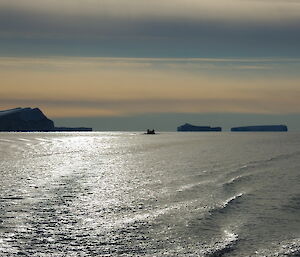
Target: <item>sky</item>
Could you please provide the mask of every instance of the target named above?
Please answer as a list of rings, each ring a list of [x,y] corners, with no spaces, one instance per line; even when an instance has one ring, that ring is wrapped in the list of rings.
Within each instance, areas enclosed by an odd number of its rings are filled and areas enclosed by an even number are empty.
[[[175,125],[189,121],[199,125],[249,125],[259,123],[286,123],[294,130],[300,130],[300,48],[300,1],[294,0],[120,0],[0,0],[0,110],[22,106],[40,107],[45,114],[61,125],[65,124],[91,126],[97,130],[142,130],[148,126],[166,130],[176,130]]]

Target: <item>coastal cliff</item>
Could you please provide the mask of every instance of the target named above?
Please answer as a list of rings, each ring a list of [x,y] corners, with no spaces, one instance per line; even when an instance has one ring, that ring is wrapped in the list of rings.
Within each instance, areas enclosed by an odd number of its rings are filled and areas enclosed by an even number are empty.
[[[0,111],[0,131],[4,131],[8,132],[12,131],[29,132],[40,131],[44,132],[51,131],[92,131],[92,128],[75,128],[55,127],[53,121],[47,118],[39,108],[15,108],[8,110]]]

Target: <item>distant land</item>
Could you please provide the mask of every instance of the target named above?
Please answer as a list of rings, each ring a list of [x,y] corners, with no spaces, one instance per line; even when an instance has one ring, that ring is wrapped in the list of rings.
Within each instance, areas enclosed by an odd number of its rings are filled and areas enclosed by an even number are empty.
[[[92,131],[93,128],[81,127],[79,122],[72,124],[67,124],[73,127],[63,126],[56,127],[51,119],[47,118],[39,108],[29,108],[31,107],[23,108],[19,107],[17,108],[0,111],[0,131],[7,132],[14,131],[27,132],[42,131],[40,132],[71,131]],[[130,129],[126,129],[124,130],[132,131],[141,126],[153,126],[153,124],[157,124],[161,125],[166,119],[153,120],[151,115],[139,117],[139,123],[134,123],[133,119],[126,120],[126,117],[121,119],[123,121],[121,125],[114,122],[112,118],[110,119],[97,118],[101,124],[100,130],[105,131],[117,129],[118,131],[123,130],[120,128],[122,124],[136,125]],[[255,125],[253,126],[247,126],[231,127],[232,132],[280,132],[288,131],[287,125]],[[184,125],[177,127],[177,131],[182,132],[198,132],[218,132],[222,131],[222,127],[200,126],[196,126],[186,122]],[[80,123],[92,123],[90,119],[82,119]],[[111,128],[106,127],[107,123],[110,123]],[[176,127],[175,120],[175,118],[173,123]],[[58,122],[62,125],[63,125],[63,122]],[[202,116],[198,116],[201,120]],[[68,123],[68,119],[66,119],[66,123]]]
[[[198,125],[210,125],[214,127],[222,127],[222,131],[229,131],[234,127],[242,127],[240,126],[283,124],[288,125],[288,132],[300,132],[300,113],[288,114],[272,114],[238,113],[175,113],[152,113],[130,114],[107,116],[96,116],[60,117],[50,117],[55,123],[55,125],[61,127],[65,126],[70,127],[79,127],[83,125],[93,128],[93,131],[140,131],[144,132],[148,128],[153,128],[159,132],[167,132],[176,131],[178,126],[187,123]]]
[[[234,132],[284,132],[288,131],[288,129],[286,125],[259,125],[255,126],[251,126],[235,127],[231,128],[231,131]]]
[[[220,127],[201,126],[197,126],[189,124],[190,123],[185,123],[185,124],[178,127],[177,126],[177,131],[182,132],[218,132],[222,131],[222,128]]]
[[[20,132],[45,132],[68,131],[92,131],[92,128],[78,127],[74,128],[66,127],[55,127],[54,122],[46,117],[43,113],[39,108],[22,108],[20,107],[12,109],[0,111],[0,131],[11,132],[11,131]]]

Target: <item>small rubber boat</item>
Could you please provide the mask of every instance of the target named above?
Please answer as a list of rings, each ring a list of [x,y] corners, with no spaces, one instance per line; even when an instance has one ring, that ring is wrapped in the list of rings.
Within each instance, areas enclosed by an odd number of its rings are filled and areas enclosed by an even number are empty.
[[[149,129],[148,128],[146,133],[143,133],[148,135],[152,134],[156,134],[154,129],[151,130]]]

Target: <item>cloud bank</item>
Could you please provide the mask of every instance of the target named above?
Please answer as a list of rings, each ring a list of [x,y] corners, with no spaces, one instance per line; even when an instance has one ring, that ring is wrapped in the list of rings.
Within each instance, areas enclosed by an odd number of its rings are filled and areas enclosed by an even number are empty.
[[[300,42],[300,3],[296,1],[215,0],[184,0],[88,0],[66,0],[62,1],[54,0],[1,0],[0,5],[0,37],[8,50],[11,45],[17,46],[6,52],[2,49],[2,54],[8,54],[19,49],[22,44],[25,50],[27,44],[34,44],[36,49],[42,46],[42,52],[48,54],[47,50],[58,53],[65,52],[73,45],[77,46],[77,54],[88,54],[86,48],[91,48],[89,55],[103,55],[107,52],[122,56],[142,55],[147,56],[156,55],[173,48],[171,55],[188,55],[185,49],[192,49],[189,55],[205,56],[206,53],[219,53],[230,50],[238,52],[249,51],[250,56],[254,51],[259,55],[265,52],[267,57],[271,53],[279,55],[288,55],[289,51],[288,47],[295,51]],[[56,43],[60,49],[55,49]]]
[[[50,18],[54,22],[54,17],[76,18],[78,20],[85,18],[104,20],[106,19],[121,20],[125,19],[130,20],[147,20],[162,19],[160,20],[176,19],[200,21],[208,20],[217,21],[236,21],[240,22],[242,21],[256,23],[266,22],[278,24],[299,21],[299,14],[300,6],[299,1],[285,1],[287,0],[269,1],[241,0],[184,0],[154,0],[150,1],[146,0],[71,0],[46,0],[42,1],[36,0],[2,0],[0,4],[1,8],[26,14],[36,14],[38,16],[44,15],[45,20]]]

